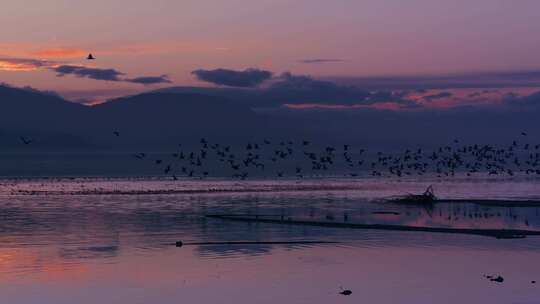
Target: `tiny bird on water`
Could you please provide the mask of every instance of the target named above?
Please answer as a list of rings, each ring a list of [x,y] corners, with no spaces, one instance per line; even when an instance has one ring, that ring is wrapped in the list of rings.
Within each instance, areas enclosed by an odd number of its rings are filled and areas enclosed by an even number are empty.
[[[90,53],[87,58],[87,60],[95,60],[96,58]]]

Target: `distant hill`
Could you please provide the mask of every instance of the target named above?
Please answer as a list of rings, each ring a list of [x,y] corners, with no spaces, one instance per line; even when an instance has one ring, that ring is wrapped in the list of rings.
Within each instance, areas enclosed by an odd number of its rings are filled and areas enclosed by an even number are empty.
[[[154,93],[149,93],[128,97],[115,99],[103,104],[98,105],[91,108],[92,116],[99,121],[100,130],[118,130],[125,137],[121,140],[140,140],[140,143],[156,144],[169,141],[174,144],[184,141],[198,141],[201,137],[212,138],[216,140],[230,140],[258,136],[260,132],[265,133],[264,125],[269,123],[266,118],[253,112],[250,108],[230,101],[225,98],[198,94]]]
[[[346,142],[359,146],[393,149],[406,146],[443,144],[460,137],[468,142],[491,143],[502,142],[507,143],[524,131],[529,131],[528,141],[540,141],[538,117],[540,113],[537,96],[523,102],[530,106],[482,107],[467,107],[448,110],[431,110],[400,112],[368,109],[334,110],[297,110],[275,107],[271,110],[252,110],[246,101],[250,98],[258,99],[261,93],[255,90],[237,89],[176,88],[115,99],[92,107],[72,103],[57,96],[30,90],[0,86],[0,149],[30,151],[35,152],[52,150],[63,151],[67,149],[90,150],[132,150],[136,149],[169,151],[180,145],[196,144],[203,137],[212,142],[228,144],[244,144],[248,141],[261,141],[265,138],[301,140],[305,138],[323,144],[337,144]],[[35,142],[29,146],[23,145],[19,136],[31,137]],[[120,132],[120,136],[113,135],[114,130]]]
[[[78,121],[86,110],[85,106],[67,101],[60,97],[33,90],[8,87],[0,85],[0,121],[3,126],[28,127],[39,126],[39,128],[50,128],[65,127],[62,123],[72,121]],[[72,120],[72,118],[77,118],[76,120]]]
[[[89,142],[80,135],[72,135],[80,128],[90,122],[87,107],[67,101],[58,96],[29,89],[13,88],[8,86],[0,85],[0,147],[19,147],[21,143],[20,137],[24,136],[35,140],[35,146],[60,148],[90,146]]]
[[[21,136],[33,139],[33,151],[44,149],[60,150],[68,148],[73,149],[107,149],[137,147],[169,148],[183,142],[197,142],[203,137],[225,142],[245,141],[247,139],[272,134],[285,126],[273,123],[281,120],[270,120],[266,116],[254,113],[249,107],[232,102],[225,98],[191,93],[150,93],[114,99],[102,104],[91,107],[73,103],[53,95],[17,88],[0,86],[0,147],[28,149],[22,145]],[[120,132],[120,138],[113,134],[114,130]]]

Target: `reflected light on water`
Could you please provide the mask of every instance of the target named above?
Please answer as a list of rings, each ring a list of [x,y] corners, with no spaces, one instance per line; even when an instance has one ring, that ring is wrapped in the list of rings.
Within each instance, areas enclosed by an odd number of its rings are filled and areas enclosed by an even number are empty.
[[[0,189],[0,293],[6,303],[253,303],[336,303],[340,302],[401,303],[530,303],[539,297],[540,291],[531,281],[540,279],[540,265],[530,262],[540,259],[540,238],[500,240],[484,236],[353,229],[236,222],[204,217],[209,213],[260,214],[302,220],[341,222],[346,212],[348,222],[435,227],[540,230],[539,207],[492,206],[465,202],[436,204],[431,208],[383,203],[377,199],[390,195],[424,190],[427,181],[332,181],[326,184],[321,180],[295,184],[295,189],[276,189],[286,184],[266,181],[243,183],[224,181],[203,181],[180,184],[180,189],[240,188],[254,191],[206,192],[159,192],[175,186],[166,181],[91,180],[87,186],[104,188],[106,193],[71,193],[85,180],[29,180],[1,182]],[[469,192],[482,197],[513,199],[532,199],[540,196],[540,189],[534,181],[520,181],[516,191],[510,181],[480,181],[476,183],[455,181],[436,185],[437,194],[443,197],[467,197]],[[335,241],[340,244],[273,244],[210,245],[174,247],[177,240],[188,242],[259,241],[292,241],[296,240]],[[32,195],[7,190],[35,188],[38,183],[42,193]],[[485,275],[504,275],[505,282],[500,284],[484,279]],[[349,297],[339,296],[340,287],[351,289],[354,293]],[[112,194],[106,191],[120,186],[126,191],[121,194]],[[139,193],[153,188],[154,194]],[[312,191],[314,185],[327,188]],[[273,189],[260,193],[256,189]]]

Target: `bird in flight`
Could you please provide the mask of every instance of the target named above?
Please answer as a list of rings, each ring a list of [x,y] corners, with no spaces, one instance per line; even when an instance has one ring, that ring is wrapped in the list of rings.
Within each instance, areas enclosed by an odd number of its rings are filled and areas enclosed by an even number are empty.
[[[96,58],[90,53],[87,58],[87,60],[95,60]]]
[[[348,296],[352,294],[352,291],[350,290],[341,288],[341,291],[338,293],[342,295]]]
[[[21,135],[20,140],[21,140],[23,144],[28,145],[32,143],[33,142],[32,140],[22,136]]]

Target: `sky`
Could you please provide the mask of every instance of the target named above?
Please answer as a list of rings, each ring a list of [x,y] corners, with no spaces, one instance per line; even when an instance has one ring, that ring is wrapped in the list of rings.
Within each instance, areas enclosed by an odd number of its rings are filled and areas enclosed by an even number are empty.
[[[103,0],[81,1],[57,0],[36,1],[26,0],[3,0],[0,18],[0,82],[58,92],[70,99],[97,99],[168,86],[214,85],[200,79],[193,71],[203,69],[221,69],[242,70],[253,68],[270,71],[277,75],[286,72],[314,77],[343,78],[461,74],[487,72],[540,70],[540,41],[537,37],[540,30],[540,2],[536,0],[505,1],[501,0],[384,0],[295,0],[234,0],[220,1],[198,0]],[[73,67],[96,69],[88,73],[106,70],[117,74],[100,77],[89,76],[86,70],[73,71]],[[84,58],[91,52],[98,59],[90,62]],[[61,73],[67,66],[72,68],[69,73]]]

